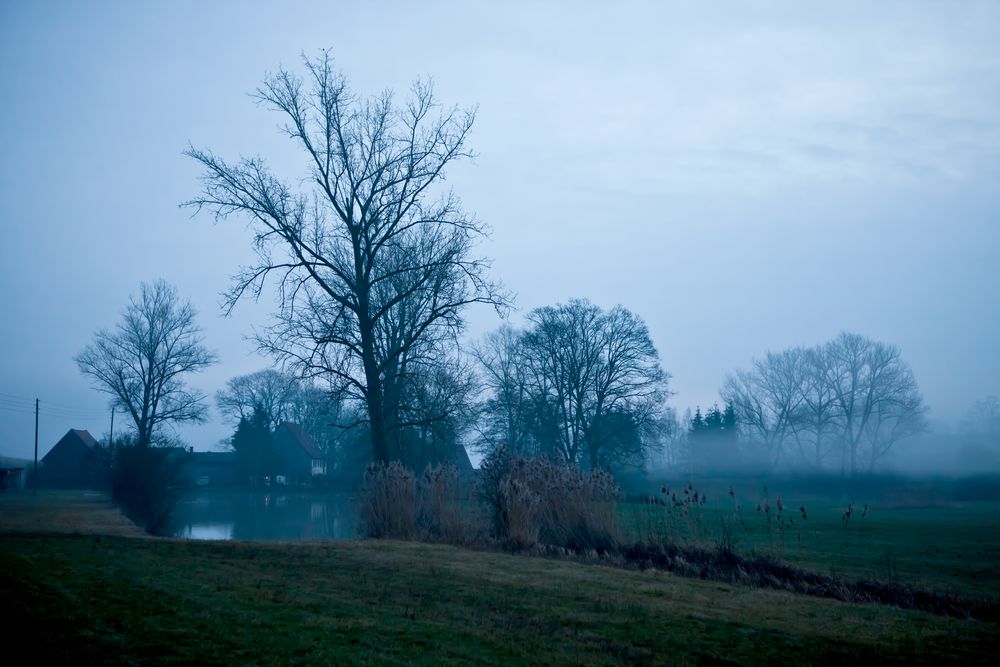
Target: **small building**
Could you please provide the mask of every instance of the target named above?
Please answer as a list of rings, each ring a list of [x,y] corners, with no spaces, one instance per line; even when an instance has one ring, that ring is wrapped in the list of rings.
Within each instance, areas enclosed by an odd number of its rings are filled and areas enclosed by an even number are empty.
[[[92,488],[103,484],[105,471],[104,458],[97,442],[86,429],[70,429],[49,451],[41,460],[38,480],[40,485],[59,488]]]
[[[185,463],[187,479],[192,486],[218,488],[245,485],[248,481],[245,475],[240,470],[235,452],[198,452],[190,451]]]
[[[276,484],[296,485],[309,484],[327,477],[327,462],[325,457],[315,444],[311,437],[306,434],[299,425],[292,422],[284,422],[275,429],[272,439],[276,459],[274,471]]]
[[[19,459],[0,457],[0,492],[4,492],[17,491],[23,489],[26,483],[26,470],[30,469],[31,465],[31,461]]]

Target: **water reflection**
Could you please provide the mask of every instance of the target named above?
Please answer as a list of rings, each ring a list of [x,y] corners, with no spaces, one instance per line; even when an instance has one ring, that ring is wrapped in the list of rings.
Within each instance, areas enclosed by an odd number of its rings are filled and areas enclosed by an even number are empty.
[[[233,539],[233,532],[234,524],[191,523],[180,529],[178,536],[198,540],[228,540]]]
[[[175,511],[171,534],[176,537],[204,540],[286,540],[349,539],[357,537],[358,508],[356,499],[350,496],[286,492],[270,493],[243,491],[199,491],[182,499]]]

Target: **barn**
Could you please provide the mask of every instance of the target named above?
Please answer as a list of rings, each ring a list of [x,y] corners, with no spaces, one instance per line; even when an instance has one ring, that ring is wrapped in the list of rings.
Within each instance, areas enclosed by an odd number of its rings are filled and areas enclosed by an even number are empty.
[[[97,442],[86,429],[70,429],[49,451],[41,460],[38,480],[40,485],[58,488],[92,488],[104,485],[104,458]]]

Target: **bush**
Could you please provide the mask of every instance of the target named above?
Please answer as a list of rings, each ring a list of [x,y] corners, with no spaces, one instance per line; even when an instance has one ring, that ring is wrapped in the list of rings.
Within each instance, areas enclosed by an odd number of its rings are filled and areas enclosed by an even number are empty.
[[[612,475],[598,469],[585,474],[574,465],[562,465],[545,458],[510,457],[503,448],[499,449],[482,463],[479,497],[490,512],[493,537],[523,546],[541,543],[570,549],[607,551],[615,549],[618,543],[617,504],[619,490]]]
[[[431,537],[451,542],[463,541],[468,536],[469,525],[463,516],[462,496],[458,469],[452,465],[443,465],[433,466],[428,465],[420,479],[419,490],[420,526]]]
[[[179,499],[183,486],[183,452],[171,449],[130,446],[122,446],[113,451],[110,468],[110,483],[112,500],[119,505],[127,516],[151,534],[161,534],[166,531],[169,519]]]
[[[451,465],[428,466],[419,479],[402,462],[394,461],[387,465],[377,464],[368,465],[365,475],[361,506],[362,532],[366,537],[403,539],[428,538],[456,542],[464,541],[468,536],[469,523],[464,519],[458,469]]]
[[[367,467],[364,478],[365,482],[361,500],[362,533],[367,537],[409,539],[417,536],[417,513],[416,480],[414,474],[400,462],[394,461],[387,464],[372,464]]]

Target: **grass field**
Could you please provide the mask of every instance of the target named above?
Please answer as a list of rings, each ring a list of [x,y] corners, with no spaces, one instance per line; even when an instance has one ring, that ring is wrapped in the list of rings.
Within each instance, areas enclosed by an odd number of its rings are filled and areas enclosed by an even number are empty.
[[[799,501],[786,502],[785,520],[779,525],[772,506],[770,524],[762,511],[755,510],[756,502],[743,502],[735,513],[733,501],[693,508],[686,513],[657,506],[630,503],[621,505],[621,530],[632,539],[660,536],[708,546],[718,543],[723,519],[729,522],[738,553],[749,556],[767,554],[817,572],[855,579],[872,579],[897,582],[943,592],[952,592],[1000,600],[1000,503],[977,502],[928,507],[872,507],[862,519],[863,507],[856,507],[851,520],[843,522],[844,505],[813,500],[807,507],[807,520],[801,518]]]
[[[834,664],[872,660],[901,664],[988,664],[1000,648],[997,625],[872,605],[854,605],[776,591],[738,587],[669,575],[415,543],[368,541],[281,544],[207,543],[125,536],[111,509],[97,498],[74,504],[52,532],[42,532],[31,516],[55,516],[66,497],[22,503],[0,500],[0,593],[9,612],[4,628],[9,641],[31,647],[36,660],[81,663],[201,662],[210,664],[373,663],[471,664],[505,663]],[[119,535],[95,535],[87,528],[88,505],[105,530]]]

